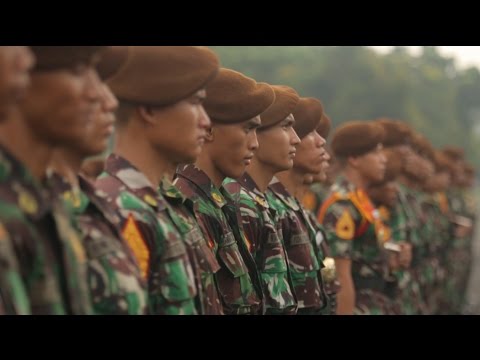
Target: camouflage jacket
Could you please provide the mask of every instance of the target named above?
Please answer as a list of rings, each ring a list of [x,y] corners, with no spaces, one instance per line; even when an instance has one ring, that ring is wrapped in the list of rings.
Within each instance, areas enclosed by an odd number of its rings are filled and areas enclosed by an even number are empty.
[[[223,315],[223,309],[217,287],[215,278],[215,274],[220,268],[219,264],[208,244],[197,222],[193,213],[194,209],[194,204],[192,200],[184,197],[180,191],[165,177],[161,185],[161,191],[165,199],[181,220],[179,224],[179,228],[185,240],[189,256],[194,272],[197,290],[196,305],[200,314],[209,315]]]
[[[247,248],[246,240],[241,227],[241,217],[232,198],[224,188],[217,188],[203,171],[192,165],[186,165],[179,169],[175,183],[176,187],[181,191],[183,195],[194,201],[194,213],[205,236],[208,241],[210,247],[216,255],[221,268],[216,274],[218,290],[221,295],[225,314],[258,314],[262,312],[262,292],[259,278],[254,261]]]
[[[330,244],[333,257],[352,259],[352,277],[356,289],[371,289],[383,293],[386,285],[385,280],[388,270],[383,244],[389,239],[389,234],[381,220],[380,215],[371,202],[365,191],[356,188],[343,177],[339,177],[330,192],[318,215],[319,221],[324,225]]]
[[[30,305],[26,289],[21,276],[21,272],[18,263],[10,238],[3,224],[0,224],[0,315],[26,315],[31,314]]]
[[[294,197],[290,195],[286,188],[274,176],[266,193],[268,202],[273,210],[278,213],[277,227],[282,236],[283,241],[287,252],[292,279],[300,313],[310,312],[311,313],[317,313],[327,306],[324,292],[322,288],[321,263],[318,258],[319,251],[316,247],[314,231],[310,226],[299,203]]]
[[[0,220],[10,237],[13,251],[16,257],[23,282],[29,298],[32,314],[88,314],[92,312],[86,276],[86,255],[73,217],[69,215],[62,202],[55,198],[49,189],[49,185],[41,186],[30,174],[27,169],[4,149],[0,149]]]
[[[317,214],[321,206],[325,199],[325,197],[328,193],[328,187],[320,183],[314,183],[307,189],[304,195],[301,200],[302,206],[308,211],[312,212],[313,214]]]
[[[256,263],[262,282],[265,304],[266,314],[295,314],[297,306],[293,290],[293,286],[288,267],[288,261],[284,246],[276,227],[276,212],[270,208],[265,196],[259,189],[249,174],[245,173],[238,181],[228,178],[224,181],[223,186],[231,194],[240,210],[242,219],[242,223],[248,247]]]
[[[155,186],[137,169],[125,159],[112,153],[107,159],[104,172],[99,177],[96,182],[97,195],[105,199],[120,215],[122,234],[137,260],[143,277],[148,282],[148,301],[149,313],[154,314],[179,315],[184,314],[196,314],[194,299],[196,295],[195,283],[192,269],[181,233],[177,225],[179,221],[170,207],[158,190],[159,184]]]
[[[81,230],[83,243],[87,254],[87,272],[93,307],[95,314],[104,315],[141,315],[147,312],[146,284],[141,275],[137,262],[120,233],[120,219],[102,198],[96,197],[94,186],[81,176],[78,177],[79,187],[74,187],[59,174],[53,173],[51,177],[55,192],[59,198],[63,199],[76,218]]]

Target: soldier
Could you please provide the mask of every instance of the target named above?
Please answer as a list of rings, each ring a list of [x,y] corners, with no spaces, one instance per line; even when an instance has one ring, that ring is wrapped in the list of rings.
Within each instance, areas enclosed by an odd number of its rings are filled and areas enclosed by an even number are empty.
[[[372,182],[381,181],[384,176],[386,159],[382,150],[384,131],[380,125],[373,122],[351,121],[338,128],[333,136],[332,149],[337,160],[342,166],[342,174],[332,188],[330,195],[322,206],[319,215],[319,219],[325,227],[338,273],[341,289],[338,295],[337,314],[394,314],[393,302],[384,294],[388,285],[385,276],[386,265],[383,246],[386,241],[385,226],[379,217],[378,210],[374,207],[365,191]]]
[[[1,149],[2,184],[0,188],[1,209],[0,218],[8,232],[15,235],[13,247],[19,261],[23,279],[26,285],[33,314],[90,314],[91,308],[86,280],[85,253],[79,235],[75,229],[74,219],[67,213],[64,207],[49,191],[46,169],[55,148],[78,140],[86,135],[85,128],[99,104],[99,96],[93,64],[96,55],[101,47],[31,46],[37,61],[31,76],[31,86],[20,107],[21,112],[17,112],[1,125],[0,137]]]
[[[320,172],[315,174],[309,174],[305,177],[303,186],[301,187],[297,197],[302,199],[302,206],[306,211],[309,218],[310,222],[317,232],[315,238],[318,243],[319,257],[323,260],[324,268],[322,268],[322,277],[328,298],[328,304],[326,308],[322,310],[322,314],[335,315],[336,313],[337,294],[340,289],[340,284],[336,272],[334,260],[331,256],[331,252],[327,237],[322,225],[318,221],[316,217],[316,213],[323,202],[325,193],[329,190],[326,185],[329,180],[327,179],[330,166],[330,154],[326,151],[323,157],[322,168]],[[331,121],[329,117],[323,114],[319,125],[316,130],[321,137],[326,140],[329,134],[331,126]]]
[[[165,199],[159,190],[162,179],[166,174],[172,161],[178,162],[187,161],[199,154],[204,141],[203,124],[207,124],[202,104],[205,97],[205,87],[218,73],[218,58],[211,50],[200,47],[151,47],[133,46],[128,48],[128,60],[107,83],[119,100],[119,105],[114,153],[107,158],[104,172],[96,181],[97,189],[111,205],[118,209],[121,216],[122,233],[138,262],[142,275],[148,284],[148,301],[150,314],[196,314],[195,302],[196,290],[192,267],[187,253],[181,220]],[[191,132],[181,132],[187,125]],[[192,127],[189,123],[196,123],[197,127]],[[179,141],[181,135],[187,139]]]
[[[260,125],[260,115],[273,103],[275,96],[273,89],[267,84],[257,82],[235,71],[222,68],[217,77],[207,88],[208,97],[205,103],[205,108],[212,122],[212,126],[209,130],[204,148],[194,165],[183,166],[178,169],[175,184],[185,196],[193,200],[195,214],[202,230],[217,258],[221,268],[216,274],[216,280],[226,314],[258,314],[262,312],[262,290],[254,260],[248,250],[244,233],[241,226],[241,218],[233,199],[223,187],[222,183],[226,177],[239,178],[244,174],[246,166],[249,165],[258,146],[255,129]]]
[[[84,177],[77,175],[84,159],[88,157],[97,155],[106,149],[108,138],[112,135],[115,118],[114,112],[118,105],[118,102],[107,85],[99,80],[98,85],[101,96],[101,103],[87,128],[88,134],[79,141],[75,142],[56,150],[50,165],[52,185],[57,196],[65,200],[79,224],[87,257],[87,273],[94,313],[101,315],[114,315],[129,314],[136,315],[145,314],[147,309],[146,296],[146,286],[134,257],[120,233],[120,219],[103,199],[96,195],[93,185]],[[102,55],[102,59],[97,68],[101,69],[100,76],[104,80],[115,73],[123,61],[112,62],[111,57],[125,60],[127,51],[123,48],[109,49]]]
[[[34,56],[28,47],[24,46],[0,46],[0,122],[6,121],[10,113],[24,95],[30,81],[29,71],[34,64]],[[22,280],[17,258],[13,248],[10,237],[4,226],[0,222],[0,314],[27,314],[31,313],[27,292],[24,284]]]
[[[293,159],[295,152],[295,147],[300,141],[293,128],[294,120],[292,113],[300,99],[293,89],[285,86],[272,86],[275,93],[275,102],[261,115],[262,127],[256,131],[259,145],[245,174],[237,180],[227,178],[224,182],[224,186],[235,199],[240,209],[243,227],[249,250],[252,255],[258,269],[262,283],[266,310],[266,314],[296,314],[297,305],[294,293],[294,285],[290,276],[287,256],[280,229],[276,229],[280,220],[277,213],[271,209],[265,196],[265,192],[275,173],[290,169],[293,165]],[[290,266],[290,272],[294,271]]]
[[[278,173],[269,185],[268,198],[274,210],[279,213],[283,237],[289,260],[295,290],[299,304],[298,314],[320,314],[328,305],[328,301],[324,287],[321,272],[323,258],[320,258],[321,251],[318,246],[323,239],[321,233],[310,223],[308,215],[299,202],[300,193],[306,174],[314,174],[321,171],[325,160],[325,140],[315,131],[320,122],[323,110],[321,103],[317,100],[312,98],[301,98],[293,113],[296,120],[294,129],[301,140],[297,147],[292,169]]]

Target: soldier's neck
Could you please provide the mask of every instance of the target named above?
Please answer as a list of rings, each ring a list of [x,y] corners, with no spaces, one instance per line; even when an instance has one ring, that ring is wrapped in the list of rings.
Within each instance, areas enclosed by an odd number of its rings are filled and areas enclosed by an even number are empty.
[[[10,112],[9,118],[0,124],[0,143],[19,161],[25,166],[36,179],[41,181],[45,178],[47,168],[53,152],[53,146],[38,137],[27,124],[23,116],[16,107],[15,110]]]
[[[80,170],[82,162],[81,157],[77,156],[71,152],[65,149],[58,149],[54,151],[49,167],[53,171],[62,176],[73,187],[79,187],[78,174]]]
[[[288,191],[290,194],[298,199],[300,195],[301,189],[303,185],[303,182],[305,174],[297,172],[293,169],[292,169],[278,173],[275,175]]]
[[[223,182],[226,177],[222,172],[220,172],[213,162],[211,158],[207,152],[203,151],[200,155],[195,163],[195,166],[203,171],[217,188],[220,188]]]
[[[167,170],[170,162],[167,157],[154,148],[146,141],[139,141],[140,136],[134,136],[125,132],[118,131],[116,135],[114,153],[117,155],[122,157],[128,161],[147,177],[147,178],[155,189],[160,185],[161,181]]]
[[[260,191],[263,193],[267,190],[268,186],[276,172],[275,170],[270,168],[269,166],[258,161],[259,160],[255,157],[251,160],[251,164],[247,168],[247,172],[254,181]]]
[[[346,179],[351,183],[357,188],[362,189],[367,189],[369,185],[369,182],[355,169],[354,169],[347,165],[343,170],[342,172]]]

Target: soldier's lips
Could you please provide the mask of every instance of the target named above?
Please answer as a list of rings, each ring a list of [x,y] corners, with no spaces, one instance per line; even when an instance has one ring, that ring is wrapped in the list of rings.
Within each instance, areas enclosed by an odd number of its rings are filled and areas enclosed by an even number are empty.
[[[296,154],[296,151],[291,151],[293,152],[289,152],[289,157],[291,158],[295,158]]]
[[[251,164],[251,160],[253,159],[253,156],[249,156],[249,157],[244,158],[244,164],[248,166],[249,165]]]

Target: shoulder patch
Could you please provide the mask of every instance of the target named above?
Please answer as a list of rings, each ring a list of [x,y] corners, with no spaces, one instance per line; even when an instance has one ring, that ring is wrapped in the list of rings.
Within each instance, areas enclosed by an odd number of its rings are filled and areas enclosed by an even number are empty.
[[[342,239],[347,240],[352,240],[354,236],[355,232],[355,224],[353,219],[349,211],[345,209],[342,214],[338,219],[336,225],[335,231],[337,236]]]
[[[145,279],[147,278],[149,266],[150,254],[149,250],[141,233],[138,228],[137,224],[131,213],[130,213],[122,231],[122,234],[137,260],[139,266],[143,277]]]

